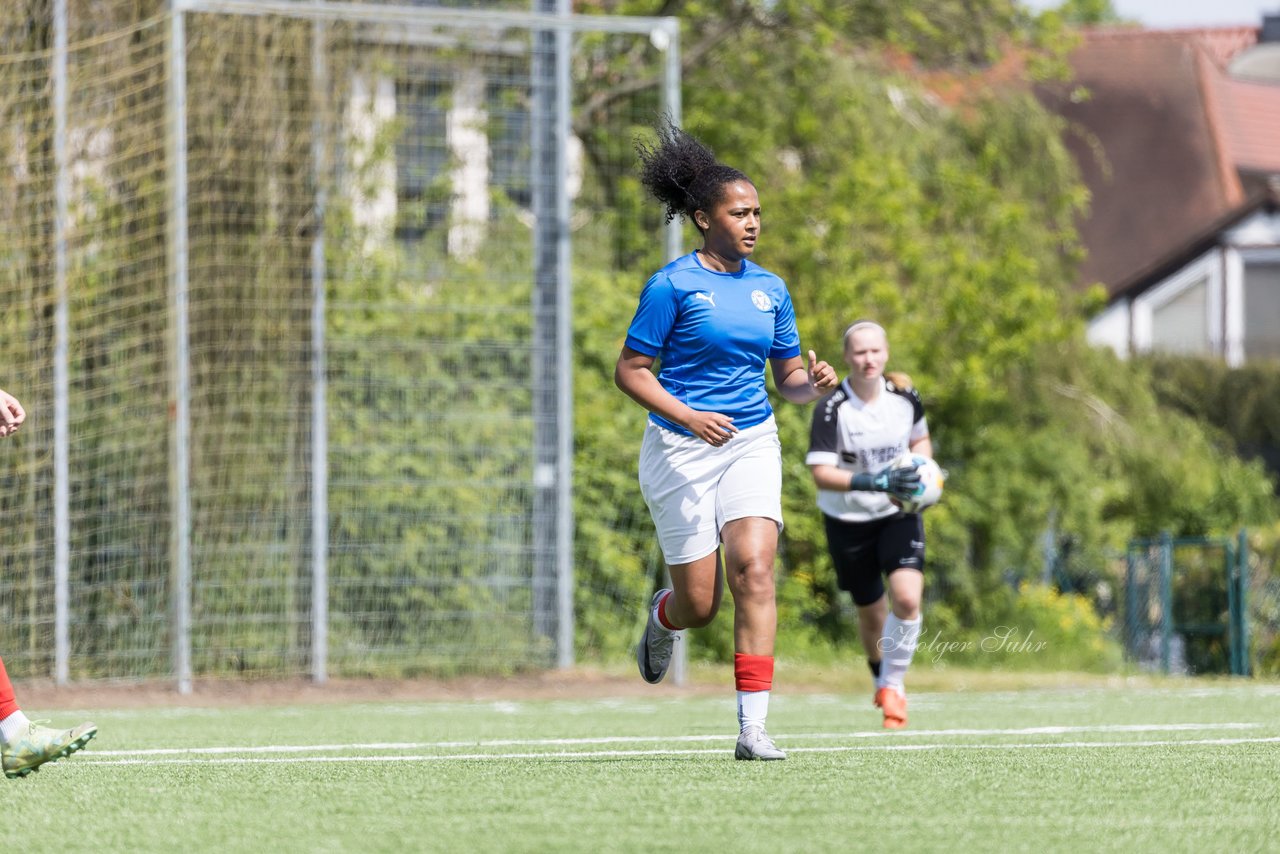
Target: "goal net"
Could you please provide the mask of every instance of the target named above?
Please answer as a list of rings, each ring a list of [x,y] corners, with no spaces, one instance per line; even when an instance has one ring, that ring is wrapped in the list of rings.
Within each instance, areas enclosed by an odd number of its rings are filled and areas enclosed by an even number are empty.
[[[401,675],[546,667],[573,658],[565,477],[573,417],[565,410],[567,307],[555,255],[567,235],[545,225],[565,192],[578,289],[613,286],[662,261],[661,219],[637,220],[631,140],[669,101],[671,28],[614,17],[552,29],[543,15],[376,4],[182,2],[71,0],[62,19],[46,5],[13,4],[0,14],[0,253],[0,333],[7,349],[0,385],[24,401],[30,421],[1,448],[0,651],[13,675],[64,679],[256,675]],[[629,615],[643,599],[631,585],[590,577],[578,578],[578,596],[617,596]],[[602,508],[589,525],[642,525],[631,495]],[[568,141],[554,133],[562,81],[573,81]],[[650,556],[626,555],[622,563],[646,572]]]

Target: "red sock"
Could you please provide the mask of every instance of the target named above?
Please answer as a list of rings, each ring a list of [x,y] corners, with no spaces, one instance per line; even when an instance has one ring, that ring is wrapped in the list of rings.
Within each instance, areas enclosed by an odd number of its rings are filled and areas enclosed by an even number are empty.
[[[737,691],[754,692],[771,690],[774,667],[774,656],[751,655],[735,653],[734,660],[735,683]]]
[[[673,631],[677,631],[683,628],[673,624],[667,615],[667,603],[673,594],[673,591],[668,591],[659,601],[657,608],[657,617],[658,621],[663,627]]]
[[[3,720],[19,710],[19,706],[16,700],[15,693],[1,658],[0,660],[0,720]]]

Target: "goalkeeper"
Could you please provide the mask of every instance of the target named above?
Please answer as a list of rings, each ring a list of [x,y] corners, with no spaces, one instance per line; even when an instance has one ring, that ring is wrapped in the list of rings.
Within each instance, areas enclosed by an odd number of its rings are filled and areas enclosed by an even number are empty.
[[[96,735],[97,729],[93,723],[84,723],[70,730],[61,731],[39,725],[29,720],[19,707],[2,659],[0,661],[0,760],[5,776],[10,778],[25,777],[40,766],[81,749]],[[0,388],[0,438],[10,436],[20,428],[25,419],[25,412],[19,400]]]
[[[818,489],[817,503],[823,514],[828,545],[840,589],[850,593],[858,613],[859,633],[875,683],[874,704],[882,709],[884,728],[903,728],[908,723],[904,679],[920,635],[926,537],[919,513],[904,513],[892,499],[909,497],[920,479],[915,469],[889,469],[890,462],[908,451],[932,457],[932,448],[921,399],[903,375],[884,375],[889,349],[885,329],[871,320],[853,322],[844,335],[844,359],[851,369],[847,379],[815,406],[807,461]]]

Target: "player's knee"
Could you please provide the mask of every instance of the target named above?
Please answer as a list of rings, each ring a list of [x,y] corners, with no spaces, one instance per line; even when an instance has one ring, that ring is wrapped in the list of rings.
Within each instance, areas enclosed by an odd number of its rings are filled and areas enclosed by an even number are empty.
[[[920,598],[917,596],[902,596],[894,601],[892,610],[894,614],[898,619],[905,620],[914,620],[920,618]]]
[[[904,567],[895,571],[890,578],[890,597],[892,601],[892,610],[897,619],[908,620],[914,620],[920,617],[922,594],[921,576],[916,570]]]
[[[752,560],[733,570],[733,589],[735,600],[772,601],[775,589],[772,563]]]

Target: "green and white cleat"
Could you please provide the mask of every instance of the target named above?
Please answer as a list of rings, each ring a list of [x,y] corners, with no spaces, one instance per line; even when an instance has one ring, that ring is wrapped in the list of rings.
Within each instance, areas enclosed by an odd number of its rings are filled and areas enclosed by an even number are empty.
[[[42,765],[70,755],[83,748],[97,733],[97,726],[87,721],[70,730],[57,730],[31,722],[25,732],[11,742],[0,745],[0,760],[5,776],[9,778],[24,777],[37,770]]]

